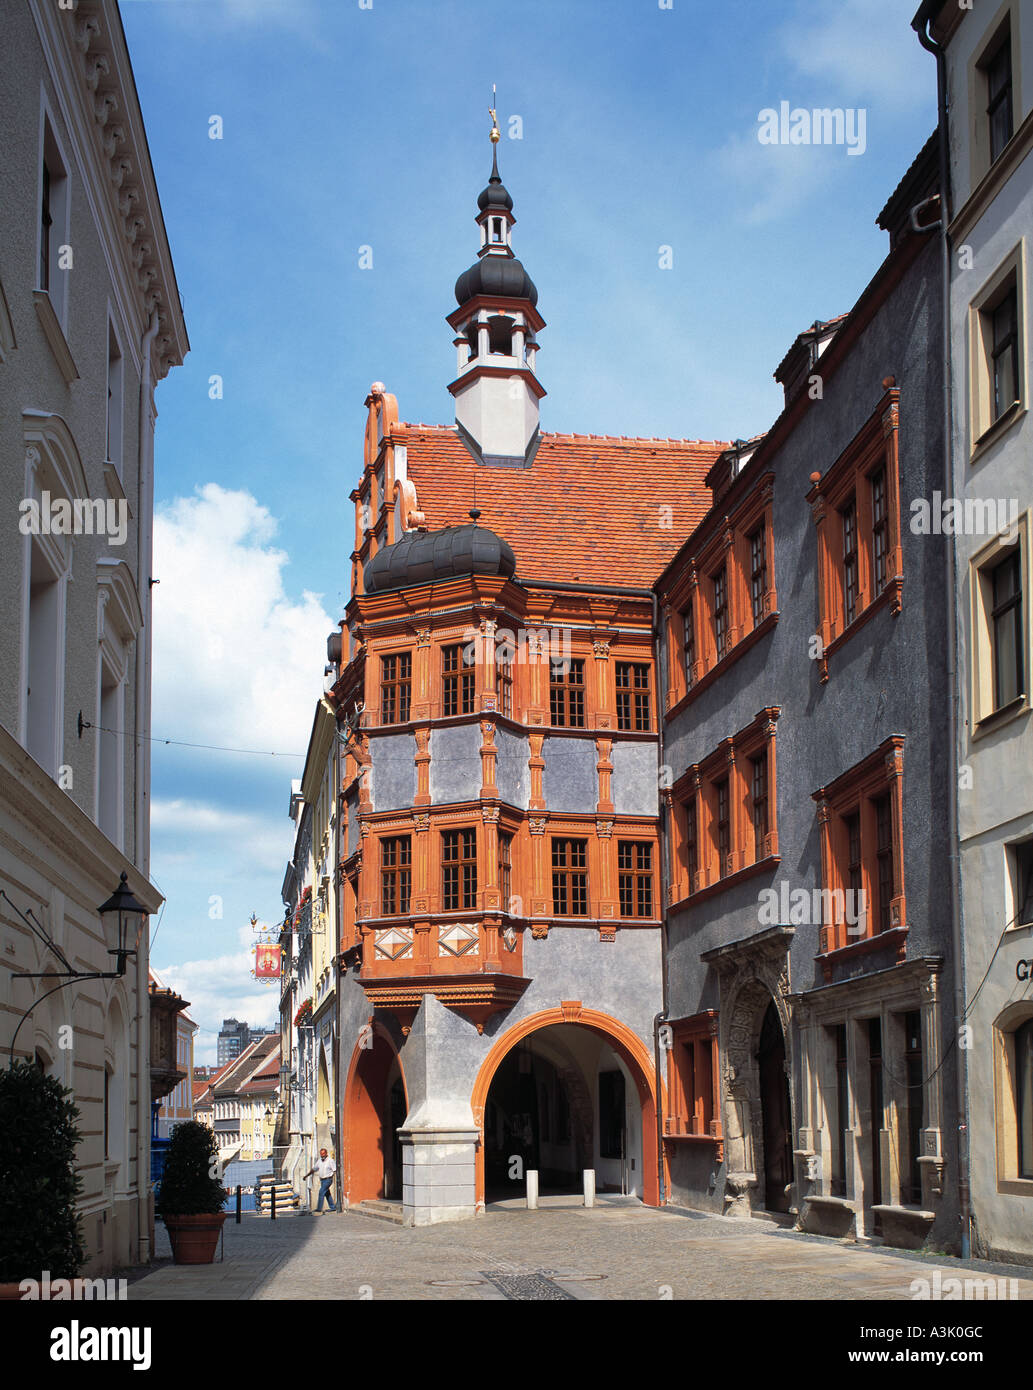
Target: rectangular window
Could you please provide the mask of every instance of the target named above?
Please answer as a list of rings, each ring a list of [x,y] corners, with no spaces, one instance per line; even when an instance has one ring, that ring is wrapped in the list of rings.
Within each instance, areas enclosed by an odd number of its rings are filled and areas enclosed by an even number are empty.
[[[555,838],[552,842],[552,877],[553,913],[559,916],[586,916],[588,911],[587,876],[587,841]]]
[[[834,1171],[831,1180],[831,1195],[842,1197],[846,1196],[846,1131],[849,1124],[849,1091],[846,1025],[840,1024],[833,1027],[836,1063],[836,1102],[833,1123],[835,1127],[833,1138]]]
[[[724,656],[728,646],[727,570],[724,566],[712,577],[713,595],[713,612],[716,659],[719,660]]]
[[[987,114],[989,126],[991,164],[996,161],[1013,135],[1013,99],[1010,33],[1004,39],[990,60],[986,62],[984,68],[987,85]]]
[[[411,836],[385,838],[381,842],[381,912],[383,916],[406,915],[409,911],[411,888]]]
[[[384,724],[408,722],[410,715],[411,685],[411,666],[412,660],[410,652],[381,656],[381,719]]]
[[[870,1111],[869,1134],[869,1146],[873,1194],[877,1203],[882,1201],[881,1166],[881,1131],[884,1125],[881,1018],[868,1019],[869,1065],[869,1105]]]
[[[908,1141],[908,1165],[902,1172],[902,1199],[905,1204],[916,1205],[921,1204],[921,1166],[918,1160],[922,1152],[921,1133],[924,1122],[924,1083],[922,1071],[922,1040],[920,1011],[907,1012],[904,1019],[905,1038],[906,1102],[906,1118]]]
[[[475,682],[475,643],[450,645],[443,648],[443,713],[446,717],[474,712]]]
[[[550,718],[552,725],[560,727],[585,727],[584,659],[554,659],[550,665]]]
[[[513,664],[511,660],[497,654],[496,659],[496,678],[498,693],[498,712],[504,716],[513,717]]]
[[[686,687],[690,689],[694,682],[693,670],[696,662],[696,649],[692,607],[691,605],[682,613],[683,633],[683,655],[686,683]]]
[[[477,896],[477,866],[476,833],[474,829],[446,831],[442,835],[443,878],[443,910],[450,911],[475,909]]]
[[[1018,1177],[1025,1179],[1033,1179],[1033,1019],[1026,1022],[1015,1031],[1016,1114],[1018,1149]]]
[[[891,807],[890,796],[886,794],[877,798],[874,803],[876,819],[877,889],[878,896],[875,918],[875,931],[879,933],[889,930],[892,924],[891,906],[893,894],[893,848]]]
[[[750,759],[751,773],[752,813],[754,836],[754,858],[757,863],[765,856],[765,848],[768,829],[768,805],[767,756]]]
[[[615,667],[616,681],[617,725],[619,730],[649,731],[651,726],[649,663],[617,662]]]
[[[852,895],[853,905],[858,904],[863,886],[861,837],[861,819],[859,811],[854,811],[844,817],[847,847],[847,887]]]
[[[498,836],[499,880],[502,911],[512,912],[512,835],[501,831]]]
[[[620,917],[625,918],[653,918],[653,846],[648,842],[618,841],[618,870]]]
[[[1017,290],[1013,287],[991,312],[991,368],[992,390],[992,422],[998,420],[1018,399],[1018,388],[1019,376]]]
[[[106,436],[106,460],[115,466],[120,479],[122,475],[123,452],[122,447],[123,412],[123,361],[113,323],[109,322],[108,347]]]
[[[699,866],[698,817],[696,797],[693,797],[685,806],[686,823],[685,838],[685,848],[686,866],[688,874],[688,891],[692,893]]]
[[[991,570],[992,597],[991,624],[993,671],[994,709],[1000,709],[1024,693],[1022,628],[1021,553],[1017,548]]]
[[[715,831],[715,842],[718,858],[718,874],[723,877],[729,872],[728,861],[730,854],[730,818],[729,785],[728,778],[715,783],[714,787],[716,806]]]
[[[842,563],[844,606],[844,624],[849,625],[857,614],[858,582],[858,564],[856,510],[855,499],[851,498],[846,507],[841,510],[842,526]]]
[[[880,468],[871,477],[872,551],[872,569],[875,595],[879,594],[885,586],[887,580],[888,518],[886,499],[886,475],[885,468]]]
[[[45,154],[42,171],[42,190],[40,220],[39,255],[39,288],[50,291],[50,261],[53,219],[51,209],[51,171]]]
[[[749,538],[751,562],[751,603],[754,628],[759,626],[764,616],[764,597],[767,587],[767,572],[765,534],[764,526],[760,526]]]

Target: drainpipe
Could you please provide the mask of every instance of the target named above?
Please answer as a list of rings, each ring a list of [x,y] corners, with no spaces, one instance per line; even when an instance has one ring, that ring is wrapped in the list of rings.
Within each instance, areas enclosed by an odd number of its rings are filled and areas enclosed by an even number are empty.
[[[669,1016],[669,993],[666,913],[670,875],[668,860],[669,841],[666,802],[661,801],[660,868],[660,885],[662,1010],[653,1019],[654,1060],[656,1083],[656,1112],[658,1199],[660,1207],[667,1202],[664,1171],[662,1079],[660,1028]],[[661,649],[658,600],[654,589],[651,594],[653,630],[654,666],[656,677],[658,732],[658,762],[661,769],[664,765],[664,730],[660,696],[661,682]]]
[[[958,708],[957,553],[954,533],[947,535],[946,597],[947,617],[948,797],[948,823],[955,1026],[959,1030],[965,1017],[967,992],[964,950],[964,907],[962,902],[958,813],[958,754],[959,712]],[[942,293],[942,333],[944,469],[943,494],[953,496],[952,460],[953,456],[952,362],[950,275],[948,110],[945,49],[926,32],[930,19],[923,8],[911,23],[923,47],[935,56],[937,67],[939,157],[941,201],[940,229]],[[967,1050],[957,1046],[956,1076],[958,1121],[958,1192],[962,1258],[969,1258],[971,1249],[970,1170],[968,1114],[968,1085]]]
[[[137,581],[144,624],[136,643],[134,672],[136,697],[135,728],[136,737],[135,764],[136,810],[133,847],[136,866],[145,879],[149,879],[150,747],[145,735],[149,724],[151,673],[151,567],[153,435],[149,419],[152,386],[151,349],[160,324],[156,308],[141,341],[141,376],[138,418],[137,519]],[[138,1123],[137,1156],[139,1263],[149,1263],[153,1236],[150,1187],[150,1136],[151,1132],[149,994],[148,987],[149,938],[146,949],[137,953],[137,993]]]

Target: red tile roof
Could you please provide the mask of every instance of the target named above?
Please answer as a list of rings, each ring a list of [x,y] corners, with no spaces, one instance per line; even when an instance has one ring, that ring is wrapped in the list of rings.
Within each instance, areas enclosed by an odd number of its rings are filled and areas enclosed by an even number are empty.
[[[468,523],[468,510],[476,504],[482,513],[478,523],[495,531],[512,546],[517,558],[517,578],[526,584],[536,579],[648,588],[708,509],[711,496],[703,481],[715,459],[727,445],[723,442],[544,433],[530,469],[478,466],[452,427],[407,424],[392,428],[392,439],[407,446],[407,475],[417,488],[418,504],[431,530]]]

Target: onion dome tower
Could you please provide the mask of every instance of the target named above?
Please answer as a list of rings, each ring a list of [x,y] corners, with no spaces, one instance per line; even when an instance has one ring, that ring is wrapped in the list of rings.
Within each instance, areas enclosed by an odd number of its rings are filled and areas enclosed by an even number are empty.
[[[514,222],[512,197],[502,183],[497,163],[497,146],[500,136],[495,110],[491,108],[493,157],[490,180],[479,196],[477,217],[481,243],[477,261],[459,277],[454,288],[458,306],[447,318],[456,333],[458,376],[448,387],[455,399],[455,419],[461,437],[479,462],[494,466],[526,467],[531,465],[539,438],[539,401],[546,393],[536,377],[537,332],[546,325],[536,309],[538,294],[534,283],[511,249],[511,233]]]

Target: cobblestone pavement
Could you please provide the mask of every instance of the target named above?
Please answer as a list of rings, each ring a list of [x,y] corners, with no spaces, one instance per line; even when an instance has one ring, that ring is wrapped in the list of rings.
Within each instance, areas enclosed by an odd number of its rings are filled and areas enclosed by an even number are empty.
[[[469,1221],[411,1230],[352,1212],[317,1215],[292,1213],[273,1222],[251,1214],[226,1224],[223,1262],[189,1268],[166,1263],[129,1285],[130,1300],[206,1299],[633,1300],[679,1299],[911,1300],[913,1279],[985,1279],[1017,1281],[999,1286],[1001,1297],[1033,1300],[1033,1270],[895,1251],[801,1235],[758,1221],[741,1222],[683,1211],[647,1209],[632,1201],[605,1201],[592,1211],[573,1205],[548,1205],[536,1212],[498,1206]],[[159,1222],[156,1255],[167,1260],[170,1253],[164,1228]]]

